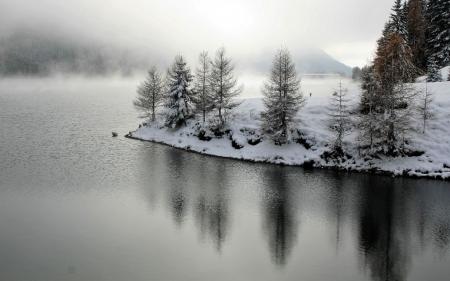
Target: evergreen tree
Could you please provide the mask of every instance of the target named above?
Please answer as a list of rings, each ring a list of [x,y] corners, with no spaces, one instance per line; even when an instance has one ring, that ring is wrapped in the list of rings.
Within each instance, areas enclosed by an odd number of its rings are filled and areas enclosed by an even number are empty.
[[[375,105],[372,111],[376,115],[379,137],[377,144],[382,147],[383,152],[393,156],[403,152],[408,134],[411,129],[410,116],[411,103],[414,96],[413,92],[405,83],[410,82],[416,73],[416,69],[412,62],[412,56],[409,48],[405,41],[399,34],[394,33],[389,36],[385,45],[377,51],[377,55],[374,61],[374,75],[377,85],[375,93],[376,101]]]
[[[219,127],[223,128],[226,122],[227,114],[230,110],[240,104],[234,100],[242,91],[241,87],[237,87],[237,81],[235,78],[233,73],[234,69],[231,59],[226,57],[224,48],[220,48],[216,53],[215,59],[211,63],[211,72],[209,80],[209,83],[211,87],[212,99],[212,103],[214,107],[218,112]]]
[[[167,73],[167,95],[165,103],[165,107],[167,108],[166,120],[165,125],[172,128],[178,127],[183,124],[186,125],[186,120],[192,117],[192,110],[191,97],[192,93],[190,88],[190,84],[192,80],[190,70],[187,66],[182,56],[177,56],[173,64],[169,69]]]
[[[361,86],[362,92],[360,106],[360,112],[364,114],[368,113],[375,105],[376,99],[372,97],[374,97],[378,86],[374,74],[374,69],[373,65],[369,65],[363,67],[361,71]]]
[[[407,40],[412,52],[413,57],[413,61],[416,67],[425,72],[427,63],[425,54],[426,42],[426,32],[425,9],[425,0],[409,0],[407,7],[407,31],[408,36]]]
[[[390,31],[394,33],[400,34],[402,37],[406,39],[407,37],[406,19],[405,12],[404,8],[402,4],[402,0],[396,0],[391,10],[392,10],[390,17]]]
[[[136,108],[144,113],[143,118],[151,117],[151,121],[155,121],[156,115],[156,109],[161,103],[163,99],[163,84],[162,79],[160,74],[154,66],[148,72],[146,80],[139,85],[137,90],[138,96],[134,102],[134,105]]]
[[[305,101],[300,90],[300,81],[298,77],[293,63],[289,53],[286,49],[280,49],[274,58],[269,80],[265,83],[263,91],[265,110],[262,114],[263,128],[271,137],[275,144],[280,145],[288,142],[290,138],[289,130],[292,125],[296,114]]]
[[[360,80],[361,78],[361,69],[358,67],[353,67],[352,70],[352,79],[355,80]]]
[[[388,36],[386,43],[382,46],[379,46],[374,63],[374,71],[376,78],[380,83],[385,93],[389,93],[397,82],[412,82],[418,71],[412,61],[413,59],[411,51],[403,37],[398,34],[394,33]]]
[[[435,58],[430,58],[428,63],[427,72],[427,82],[439,82],[443,80],[442,77],[440,70]]]
[[[427,29],[426,33],[427,41],[427,46],[426,50],[428,59],[433,58],[439,67],[444,67],[450,64],[450,0],[429,0],[427,6],[426,16],[427,24]]]
[[[210,70],[210,66],[211,62],[209,58],[208,53],[205,51],[199,55],[199,66],[196,70],[194,88],[194,96],[193,101],[196,107],[197,112],[201,112],[202,116],[203,123],[205,123],[207,113],[212,110],[213,104],[212,106],[211,88],[209,82]]]
[[[330,129],[334,132],[335,136],[333,147],[334,152],[340,155],[344,154],[343,153],[343,139],[346,134],[351,130],[351,124],[349,108],[349,100],[346,96],[348,91],[342,87],[342,81],[339,84],[339,89],[333,93],[331,100],[329,112],[330,120]]]

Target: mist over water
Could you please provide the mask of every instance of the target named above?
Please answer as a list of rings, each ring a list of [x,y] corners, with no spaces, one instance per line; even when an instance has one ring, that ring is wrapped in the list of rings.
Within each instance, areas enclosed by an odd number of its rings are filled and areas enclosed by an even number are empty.
[[[127,79],[115,78],[64,78],[29,79],[19,78],[0,80],[0,117],[2,128],[0,139],[0,248],[0,279],[15,280],[319,280],[446,280],[449,274],[450,208],[450,191],[448,182],[411,179],[257,164],[197,155],[156,144],[129,140],[121,137],[140,122],[131,103],[139,77]],[[304,90],[323,85],[334,87],[336,80],[316,80],[303,78]],[[119,132],[120,137],[111,139],[111,131]]]

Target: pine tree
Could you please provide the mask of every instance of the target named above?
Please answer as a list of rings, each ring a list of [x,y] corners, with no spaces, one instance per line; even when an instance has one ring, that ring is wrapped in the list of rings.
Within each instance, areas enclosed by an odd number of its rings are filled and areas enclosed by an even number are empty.
[[[186,125],[186,120],[192,117],[192,110],[191,97],[192,93],[190,88],[190,84],[192,80],[190,70],[187,66],[182,56],[177,56],[173,64],[169,69],[167,73],[167,95],[165,103],[165,107],[167,108],[166,120],[165,125],[172,128],[178,127],[183,124]]]
[[[377,81],[375,80],[374,69],[373,65],[363,67],[362,72],[362,85],[361,83],[362,93],[360,103],[360,113],[357,124],[359,131],[358,142],[359,140],[359,146],[365,150],[367,149],[367,154],[373,154],[381,136],[380,131],[380,117],[381,99],[377,98],[379,89]]]
[[[440,70],[435,58],[430,58],[428,63],[427,72],[427,82],[439,82],[443,80],[442,77]]]
[[[333,151],[341,156],[343,153],[343,141],[344,137],[351,129],[351,124],[349,108],[349,100],[346,96],[348,91],[342,87],[342,82],[340,81],[338,90],[334,92],[331,98],[329,113],[330,119],[330,129],[334,132],[335,136],[333,147]]]
[[[374,97],[378,86],[376,80],[375,81],[374,69],[373,65],[369,65],[363,67],[361,71],[361,86],[362,92],[360,106],[360,112],[364,114],[368,113],[375,105],[375,99]]]
[[[413,61],[416,67],[424,71],[426,70],[426,63],[427,63],[425,54],[426,42],[426,32],[425,9],[425,4],[424,0],[410,0],[407,4],[407,31],[408,36],[407,40],[412,52],[413,57]]]
[[[361,78],[361,69],[358,67],[353,67],[352,70],[352,79],[355,80],[360,80]]]
[[[425,90],[422,99],[422,101],[418,108],[423,121],[423,127],[422,131],[424,135],[426,131],[426,126],[429,119],[433,119],[434,115],[430,108],[430,104],[434,101],[433,100],[432,92],[428,90],[428,86],[426,82],[425,85]]]
[[[209,82],[210,70],[210,66],[211,62],[206,51],[203,51],[199,56],[199,66],[196,70],[194,87],[194,91],[195,95],[193,99],[197,112],[201,112],[202,116],[203,123],[205,123],[207,113],[212,110],[213,104],[212,106],[211,88]]]
[[[379,135],[377,142],[384,152],[390,155],[396,155],[403,152],[408,134],[411,129],[410,116],[411,103],[415,93],[405,83],[412,81],[417,72],[416,68],[412,62],[412,55],[410,50],[404,39],[399,34],[393,33],[388,38],[385,44],[378,49],[377,55],[374,61],[374,76],[377,83],[377,88],[375,92],[376,102],[373,112],[376,116]]]
[[[161,76],[156,67],[152,67],[148,72],[146,80],[139,85],[137,90],[138,96],[134,102],[134,105],[136,108],[144,113],[143,118],[147,118],[151,116],[151,120],[155,122],[156,116],[156,109],[161,103],[163,99],[163,84]]]
[[[439,67],[444,67],[450,64],[450,0],[429,0],[427,6],[426,16],[427,24],[427,29],[426,33],[427,41],[427,46],[426,51],[428,59],[433,58]]]
[[[380,83],[382,87],[385,87],[384,91],[388,93],[395,84],[399,82],[412,82],[418,71],[412,61],[413,59],[411,51],[403,37],[399,34],[393,33],[388,37],[386,42],[383,46],[379,46],[374,63],[374,72],[377,77],[376,78]]]
[[[271,137],[275,144],[280,145],[287,143],[290,139],[290,135],[289,130],[294,122],[295,116],[304,102],[303,96],[300,90],[300,81],[297,74],[289,52],[285,49],[280,49],[275,56],[269,78],[265,84],[263,90],[265,110],[262,114],[263,128]]]
[[[227,117],[227,113],[240,104],[234,100],[241,93],[242,89],[241,87],[237,87],[237,81],[235,78],[233,73],[234,69],[231,59],[226,57],[224,48],[220,48],[216,53],[215,59],[211,63],[211,72],[209,81],[211,88],[213,108],[217,109],[218,113],[219,128],[223,128],[225,125]]]
[[[396,0],[391,10],[392,10],[390,17],[391,28],[390,31],[394,33],[400,34],[403,38],[407,39],[407,33],[405,12],[402,4],[402,0]]]

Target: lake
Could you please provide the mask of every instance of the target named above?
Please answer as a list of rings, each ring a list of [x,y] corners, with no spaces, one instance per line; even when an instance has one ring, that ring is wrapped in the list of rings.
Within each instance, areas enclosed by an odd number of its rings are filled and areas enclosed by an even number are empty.
[[[156,144],[126,139],[123,135],[136,127],[140,121],[132,105],[137,79],[46,78],[42,79],[5,79],[0,82],[0,280],[59,280],[131,280],[346,280],[450,280],[450,183],[436,180],[422,180],[362,174],[248,163],[199,155]],[[119,138],[111,138],[111,131],[119,132]]]

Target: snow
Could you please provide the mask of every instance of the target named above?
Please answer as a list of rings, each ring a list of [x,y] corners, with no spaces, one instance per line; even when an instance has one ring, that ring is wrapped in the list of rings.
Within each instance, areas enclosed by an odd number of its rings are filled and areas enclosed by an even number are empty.
[[[447,81],[447,79],[450,73],[450,66],[446,66],[440,70],[443,81]],[[415,80],[418,82],[425,82],[427,77],[428,76],[422,76],[418,78]]]
[[[261,97],[247,98],[234,110],[229,122],[230,133],[221,137],[215,137],[211,132],[212,140],[200,140],[197,136],[201,123],[200,119],[188,121],[187,126],[176,130],[163,127],[161,119],[154,123],[143,126],[127,135],[132,138],[162,143],[175,147],[210,155],[253,161],[289,165],[312,165],[316,167],[325,167],[359,171],[371,171],[396,175],[404,175],[450,179],[450,82],[427,83],[428,90],[432,92],[435,101],[430,105],[436,117],[428,121],[426,133],[422,134],[422,122],[420,117],[415,118],[416,122],[416,129],[411,136],[410,148],[424,152],[422,156],[398,157],[386,157],[366,159],[359,155],[356,141],[357,133],[355,129],[344,138],[344,150],[352,157],[339,161],[328,161],[321,157],[325,151],[329,151],[333,138],[332,132],[328,128],[329,117],[327,108],[333,91],[338,87],[339,78],[332,79],[303,79],[302,84],[303,93],[306,99],[306,104],[297,115],[298,121],[296,128],[300,130],[303,138],[303,143],[291,143],[281,146],[277,146],[260,131],[260,113],[264,108]],[[343,84],[348,90],[348,97],[355,108],[359,100],[360,91],[359,84],[346,80]],[[414,87],[418,90],[424,89],[426,83],[415,83]],[[232,142],[241,146],[241,150],[233,147]],[[248,143],[262,138],[256,145]]]

